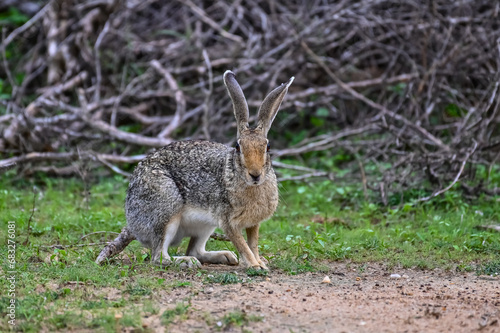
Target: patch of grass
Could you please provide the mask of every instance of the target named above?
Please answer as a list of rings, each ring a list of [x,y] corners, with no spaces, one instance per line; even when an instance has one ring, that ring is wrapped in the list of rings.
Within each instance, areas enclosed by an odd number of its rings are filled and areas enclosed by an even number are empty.
[[[155,315],[159,313],[159,308],[156,304],[156,303],[150,300],[146,300],[144,303],[143,308],[144,313],[149,316],[151,315]]]
[[[116,320],[114,315],[110,314],[103,314],[94,317],[87,326],[89,328],[94,329],[98,329],[98,328],[107,332],[111,332],[115,329],[116,325]]]
[[[316,271],[316,263],[312,262],[308,260],[300,260],[290,255],[282,255],[280,254],[277,258],[272,261],[272,267],[275,268],[280,269],[292,275],[309,272]]]
[[[447,193],[433,202],[414,206],[407,205],[385,208],[372,203],[366,203],[357,189],[346,187],[339,187],[330,182],[319,182],[307,187],[301,184],[289,183],[282,188],[282,203],[273,219],[262,224],[261,231],[260,251],[265,256],[270,258],[271,267],[282,269],[293,274],[319,269],[318,262],[325,260],[342,260],[347,259],[360,263],[372,261],[383,261],[389,264],[407,267],[433,268],[437,267],[450,268],[460,265],[491,260],[500,253],[500,243],[496,234],[491,231],[476,231],[476,226],[489,221],[500,221],[500,207],[494,203],[497,198],[485,198],[473,203],[467,202],[456,192]]]
[[[218,273],[214,275],[207,275],[206,280],[206,282],[210,283],[229,284],[234,284],[242,282],[244,282],[244,280],[237,275],[233,273]]]
[[[135,285],[133,286],[129,285],[126,290],[130,295],[139,296],[146,296],[151,295],[152,291],[150,289]]]
[[[478,266],[476,270],[477,275],[486,275],[495,276],[500,274],[500,258],[496,258],[496,259]]]
[[[267,276],[269,275],[269,271],[267,270],[258,269],[252,268],[248,268],[250,269],[247,269],[246,273],[249,277],[262,276]]]
[[[166,326],[170,325],[173,322],[178,318],[181,320],[185,320],[190,307],[190,303],[178,302],[180,303],[177,303],[174,309],[166,310],[162,313],[161,318],[162,323]]]
[[[174,289],[176,288],[191,287],[192,285],[193,284],[189,281],[174,281],[170,283],[169,286],[170,287]]]
[[[222,329],[225,330],[229,329],[231,326],[235,326],[239,327],[247,325],[251,322],[255,322],[262,321],[263,318],[260,316],[252,315],[238,310],[236,311],[230,312],[225,315],[222,319]]]
[[[81,309],[88,310],[98,309],[117,308],[125,307],[128,303],[125,299],[121,299],[120,301],[98,300],[94,300],[84,301],[82,305],[81,304]]]

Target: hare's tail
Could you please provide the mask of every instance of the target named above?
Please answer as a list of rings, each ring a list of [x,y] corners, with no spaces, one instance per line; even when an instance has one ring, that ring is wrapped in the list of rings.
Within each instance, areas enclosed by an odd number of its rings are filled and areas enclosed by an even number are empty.
[[[98,264],[100,264],[107,259],[112,257],[121,252],[124,248],[128,246],[129,243],[136,239],[134,235],[130,231],[127,227],[124,227],[118,237],[110,243],[104,247],[97,258],[95,262]]]

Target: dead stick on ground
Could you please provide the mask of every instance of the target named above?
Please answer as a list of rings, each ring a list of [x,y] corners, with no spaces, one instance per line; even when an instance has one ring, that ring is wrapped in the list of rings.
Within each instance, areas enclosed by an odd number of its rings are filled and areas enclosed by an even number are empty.
[[[500,232],[500,225],[479,225],[481,226],[477,226],[476,228],[484,230],[492,230]]]
[[[57,244],[46,246],[39,246],[42,248],[53,248],[62,249],[76,247],[95,246],[100,245],[109,244],[112,242],[95,242],[97,243],[78,244],[65,245]]]
[[[118,235],[120,234],[116,232],[106,231],[96,231],[98,232],[93,232],[85,235],[80,238],[80,241],[89,236],[96,234],[106,233],[107,234],[114,234]]]

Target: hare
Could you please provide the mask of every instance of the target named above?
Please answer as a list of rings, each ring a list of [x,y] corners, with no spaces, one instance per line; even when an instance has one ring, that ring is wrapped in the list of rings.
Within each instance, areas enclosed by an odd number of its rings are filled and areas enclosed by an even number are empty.
[[[233,72],[225,71],[223,79],[232,102],[237,125],[237,143],[234,147],[203,140],[174,142],[151,154],[139,163],[134,172],[128,188],[125,206],[127,225],[111,247],[102,251],[96,261],[98,263],[122,250],[131,240],[137,239],[146,247],[151,249],[152,260],[164,266],[174,261],[186,266],[198,266],[203,263],[238,265],[238,260],[231,251],[205,251],[206,242],[216,227],[221,227],[240,254],[240,266],[268,269],[260,258],[258,248],[259,226],[261,222],[271,217],[278,206],[278,193],[277,180],[271,164],[269,152],[270,146],[267,135],[271,125],[294,77],[270,92],[264,100],[258,112],[258,121],[255,127],[248,126],[249,112],[246,100]],[[185,256],[171,258],[168,253],[168,247],[178,245],[184,237],[191,237]],[[247,243],[241,233],[242,229],[246,229]]]

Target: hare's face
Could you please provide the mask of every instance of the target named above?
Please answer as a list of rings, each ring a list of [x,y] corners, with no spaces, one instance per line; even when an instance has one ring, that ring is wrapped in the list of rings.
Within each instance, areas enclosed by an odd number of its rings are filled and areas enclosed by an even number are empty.
[[[242,90],[235,78],[234,73],[228,70],[224,74],[223,78],[224,82],[232,101],[234,114],[236,119],[238,138],[236,149],[236,170],[249,186],[256,186],[262,184],[266,179],[271,169],[271,163],[268,151],[269,149],[269,143],[267,139],[267,134],[283,100],[294,78],[293,76],[285,83],[272,90],[264,99],[259,109],[257,117],[257,125],[254,129],[249,127],[249,112],[248,105]]]
[[[270,160],[268,152],[269,148],[269,143],[265,136],[260,131],[252,130],[247,130],[241,134],[236,146],[236,150],[238,154],[238,158],[241,169],[242,176],[247,184],[253,186],[262,184],[265,181],[267,172],[270,167]]]

